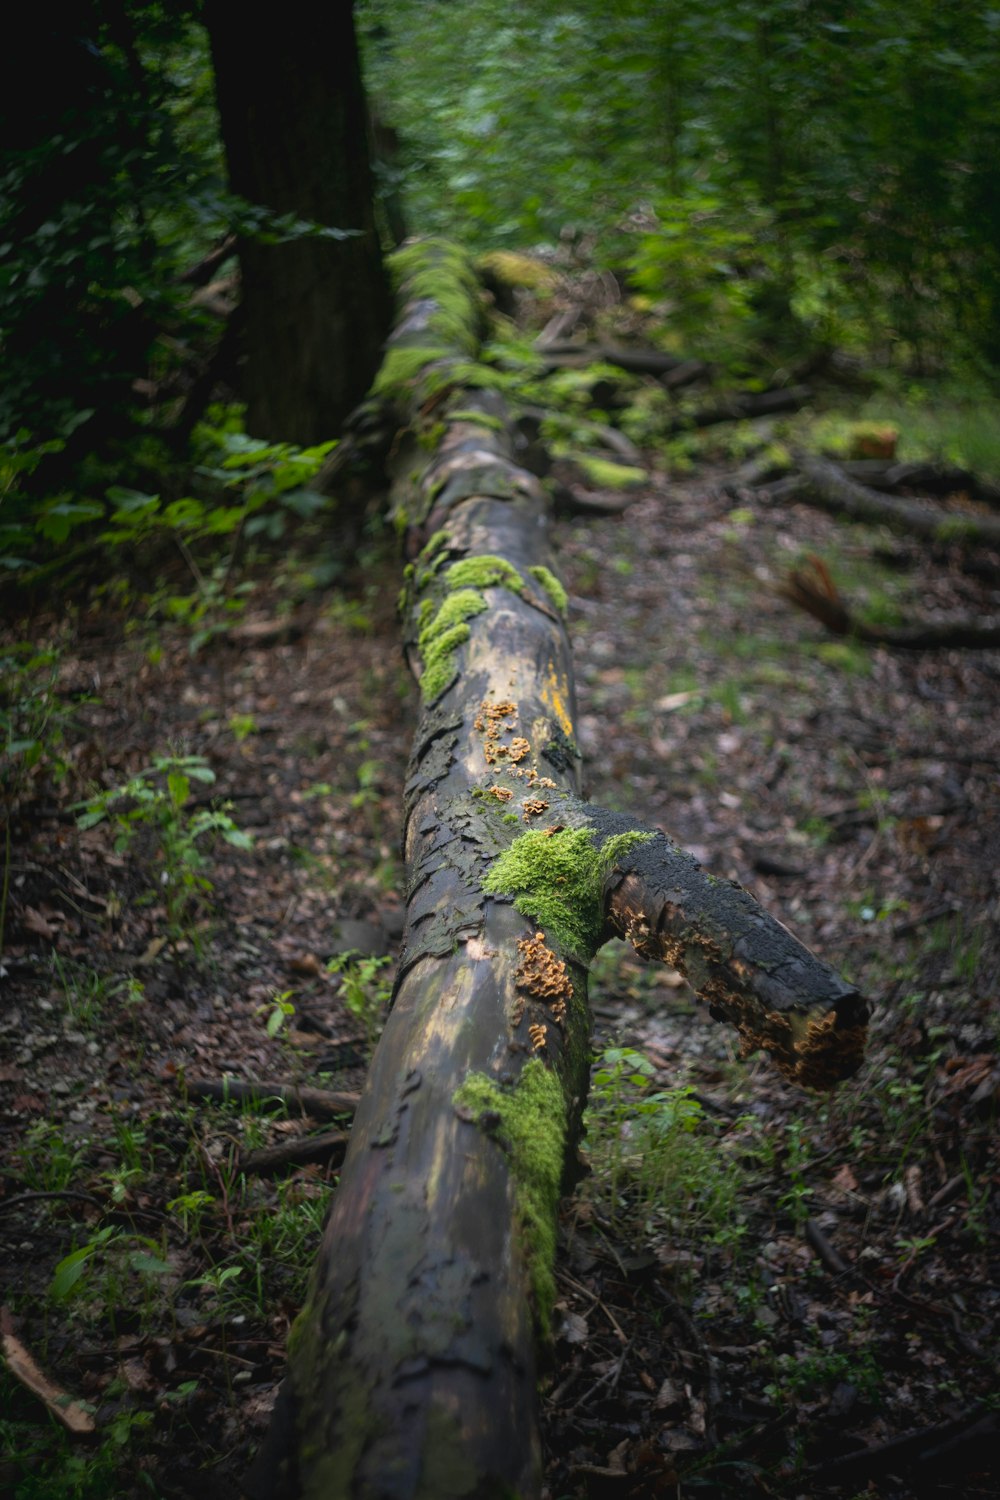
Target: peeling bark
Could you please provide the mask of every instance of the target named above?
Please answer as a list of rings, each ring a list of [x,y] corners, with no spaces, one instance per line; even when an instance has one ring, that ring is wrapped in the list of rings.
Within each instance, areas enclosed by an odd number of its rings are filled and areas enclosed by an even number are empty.
[[[406,929],[393,1006],[363,1094],[310,1293],[290,1343],[288,1370],[269,1444],[249,1493],[268,1497],[532,1497],[540,1494],[541,1460],[536,1418],[537,1351],[546,1344],[560,1166],[579,1127],[591,1062],[586,963],[615,932],[687,972],[716,1014],[738,1026],[747,1048],[765,1047],[789,1077],[808,1084],[830,1083],[858,1065],[866,1003],[739,890],[709,877],[665,836],[581,801],[572,662],[548,537],[548,506],[536,479],[516,465],[503,406],[492,393],[468,388],[468,341],[446,337],[456,318],[470,331],[480,315],[474,292],[447,275],[454,251],[404,251],[403,316],[388,355],[383,392],[408,405],[412,428],[438,423],[430,455],[417,436],[399,453],[394,500],[409,562],[402,603],[406,652],[424,700],[406,784],[403,840],[408,880]],[[432,295],[434,271],[443,276],[444,318]],[[425,367],[407,356],[420,347],[430,351]]]

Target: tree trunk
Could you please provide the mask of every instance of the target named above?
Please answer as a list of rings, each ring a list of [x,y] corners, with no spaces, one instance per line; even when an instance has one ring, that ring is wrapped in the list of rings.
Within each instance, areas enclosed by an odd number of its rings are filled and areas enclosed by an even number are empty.
[[[853,1071],[861,1057],[867,1004],[737,887],[713,879],[665,836],[580,801],[572,665],[564,621],[565,596],[551,569],[546,502],[537,480],[514,464],[502,405],[489,393],[461,388],[478,313],[475,289],[455,252],[434,245],[409,249],[398,258],[407,304],[378,387],[407,403],[411,424],[439,423],[432,457],[416,442],[400,458],[395,507],[410,559],[402,602],[406,648],[424,699],[406,786],[404,846],[408,878],[407,924],[394,1004],[365,1088],[308,1299],[290,1339],[288,1376],[250,1493],[263,1497],[533,1497],[541,1491],[541,1458],[536,1419],[537,1350],[550,1336],[557,1203],[586,1094],[591,1056],[586,967],[601,943],[616,933],[684,970],[717,1014],[738,1026],[748,1050],[763,1046],[791,1079],[819,1086]]]
[[[240,238],[246,358],[242,377],[250,432],[307,446],[331,437],[367,390],[379,364],[390,315],[389,294],[375,227],[366,109],[350,0],[337,0],[320,7],[293,4],[277,24],[236,25],[233,10],[218,0],[209,0],[205,14],[211,40],[219,112],[231,188],[254,211],[264,209],[260,231]],[[275,221],[286,216],[308,228],[282,230]],[[322,229],[352,232],[341,240],[322,233]]]

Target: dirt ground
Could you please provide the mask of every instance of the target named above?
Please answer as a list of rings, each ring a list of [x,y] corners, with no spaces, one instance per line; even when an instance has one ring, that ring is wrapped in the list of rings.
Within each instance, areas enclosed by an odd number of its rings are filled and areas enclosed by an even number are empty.
[[[608,1083],[597,1091],[591,1174],[563,1209],[557,1335],[542,1400],[548,1496],[985,1496],[997,1493],[997,1157],[1000,814],[1000,652],[894,652],[835,640],[777,596],[775,583],[803,553],[822,556],[850,600],[908,618],[998,613],[1000,558],[980,548],[925,544],[727,487],[725,467],[710,454],[683,481],[656,473],[621,516],[560,519],[556,528],[569,604],[588,797],[669,831],[717,876],[734,879],[873,998],[876,1016],[864,1071],[828,1098],[795,1091],[761,1058],[744,1059],[673,972],[643,966],[618,945],[598,957],[592,984],[596,1055],[632,1047],[649,1061],[649,1086],[622,1099],[686,1087],[691,1127],[671,1136],[680,1167],[620,1118]],[[186,1084],[227,1077],[360,1088],[372,1018],[403,924],[396,822],[416,700],[398,646],[393,607],[399,574],[388,540],[374,541],[364,574],[346,590],[295,591],[294,558],[250,595],[245,613],[194,653],[182,628],[150,620],[108,598],[8,619],[4,639],[59,646],[55,691],[64,775],[35,770],[13,814],[0,1016],[0,1269],[8,1335],[97,1422],[97,1436],[68,1437],[18,1378],[4,1377],[2,1496],[232,1496],[264,1429],[282,1369],[284,1341],[336,1174],[336,1156],[277,1177],[247,1170],[246,1152],[303,1135],[316,1121],[194,1099]],[[80,832],[73,803],[151,768],[155,756],[203,756],[215,784],[192,780],[178,823],[223,801],[252,850],[217,841],[197,876],[211,883],[179,916],[166,905],[163,823],[141,823],[124,847],[110,819]],[[327,962],[349,952],[389,959],[366,970]]]

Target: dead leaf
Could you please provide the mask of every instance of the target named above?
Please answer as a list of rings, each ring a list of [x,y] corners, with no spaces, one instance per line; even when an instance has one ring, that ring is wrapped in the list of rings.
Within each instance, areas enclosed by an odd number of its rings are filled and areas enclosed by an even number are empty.
[[[24,911],[24,925],[28,930],[45,939],[51,941],[56,938],[56,930],[42,914],[31,906],[25,906]]]
[[[842,1191],[851,1193],[858,1192],[858,1182],[849,1165],[844,1163],[832,1177],[832,1184]]]
[[[319,958],[312,951],[291,959],[290,968],[295,974],[312,977],[318,977],[323,971],[323,966]]]
[[[137,966],[147,966],[154,962],[166,945],[167,939],[163,937],[155,937],[150,941],[142,955],[136,960]]]
[[[664,1410],[680,1406],[684,1399],[684,1390],[679,1384],[668,1377],[663,1382],[653,1404],[655,1409]]]

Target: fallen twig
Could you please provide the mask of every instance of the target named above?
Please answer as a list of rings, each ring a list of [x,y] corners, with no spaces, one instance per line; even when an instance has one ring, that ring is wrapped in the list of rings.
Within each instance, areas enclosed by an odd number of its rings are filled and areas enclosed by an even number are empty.
[[[329,1131],[288,1140],[279,1145],[243,1154],[239,1160],[239,1170],[246,1174],[264,1176],[272,1175],[291,1167],[310,1165],[338,1165],[343,1159],[349,1138],[347,1133],[340,1131]]]
[[[52,1416],[74,1435],[89,1435],[95,1431],[95,1422],[91,1413],[45,1376],[25,1346],[14,1334],[12,1316],[5,1305],[0,1310],[0,1348],[9,1371],[24,1387],[41,1400]]]
[[[942,622],[924,622],[914,626],[895,628],[870,626],[856,619],[838,590],[829,570],[821,558],[812,554],[778,586],[778,594],[816,619],[835,635],[852,637],[864,643],[911,650],[927,650],[952,648],[987,649],[1000,645],[1000,622],[984,622],[965,618]]]

